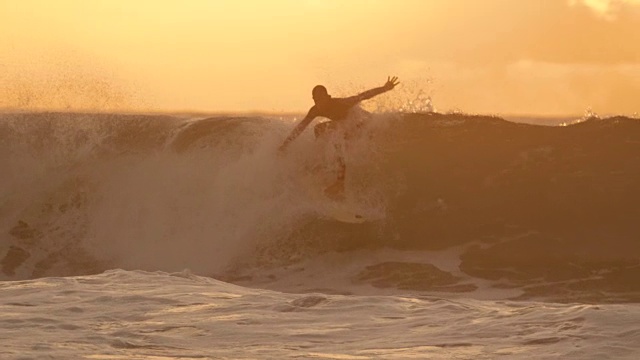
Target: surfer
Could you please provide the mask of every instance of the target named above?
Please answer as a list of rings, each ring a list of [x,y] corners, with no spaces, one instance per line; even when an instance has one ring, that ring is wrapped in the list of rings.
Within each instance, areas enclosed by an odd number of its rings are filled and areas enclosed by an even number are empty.
[[[339,134],[347,140],[347,119],[351,109],[360,102],[391,90],[399,84],[398,77],[389,77],[383,86],[371,89],[354,96],[343,98],[334,98],[329,95],[326,88],[321,85],[315,86],[312,91],[312,95],[315,105],[311,107],[308,113],[301,122],[297,124],[279,148],[280,153],[284,151],[290,142],[294,140],[316,117],[323,117],[329,119],[330,121],[319,123],[314,128],[314,133],[316,138],[324,137],[330,134]],[[343,155],[339,153],[336,161],[338,166],[337,177],[336,182],[326,188],[324,191],[327,196],[336,200],[344,198],[344,184],[346,172],[346,166]]]

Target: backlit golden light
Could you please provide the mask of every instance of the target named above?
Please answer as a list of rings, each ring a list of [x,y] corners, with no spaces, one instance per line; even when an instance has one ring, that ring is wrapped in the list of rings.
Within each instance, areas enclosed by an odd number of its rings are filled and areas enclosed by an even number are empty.
[[[134,0],[91,1],[77,0],[0,0],[0,108],[139,111],[278,112],[305,112],[311,104],[310,91],[315,84],[325,84],[335,96],[382,84],[387,75],[399,75],[406,92],[428,91],[439,111],[458,110],[477,113],[529,114],[579,114],[588,109],[601,113],[637,113],[640,90],[640,0],[565,0],[549,1],[527,0],[302,0]]]

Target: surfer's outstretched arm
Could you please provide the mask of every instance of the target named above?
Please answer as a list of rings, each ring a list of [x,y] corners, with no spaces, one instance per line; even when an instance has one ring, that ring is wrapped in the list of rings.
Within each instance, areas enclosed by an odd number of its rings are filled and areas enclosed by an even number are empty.
[[[290,142],[299,136],[302,132],[311,122],[317,115],[316,114],[315,106],[310,109],[308,113],[302,121],[296,125],[289,135],[284,141],[282,145],[279,147],[279,151],[284,151]]]
[[[398,78],[394,76],[395,77],[388,77],[387,82],[383,86],[376,88],[371,89],[350,98],[356,102],[358,102],[372,98],[378,95],[391,90],[397,85],[399,85]]]

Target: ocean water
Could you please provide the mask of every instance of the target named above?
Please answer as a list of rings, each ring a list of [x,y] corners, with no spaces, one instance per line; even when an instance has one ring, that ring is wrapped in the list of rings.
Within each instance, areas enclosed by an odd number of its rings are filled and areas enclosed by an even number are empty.
[[[344,145],[347,165],[347,200],[373,220],[360,224],[346,224],[327,217],[309,192],[309,182],[320,188],[333,180],[336,138],[316,142],[308,130],[282,155],[275,151],[294,123],[292,116],[195,116],[15,112],[0,114],[0,331],[2,359],[264,359],[301,358],[334,359],[481,359],[508,358],[637,359],[640,355],[640,120],[628,117],[543,119],[428,113],[368,115],[358,135]]]

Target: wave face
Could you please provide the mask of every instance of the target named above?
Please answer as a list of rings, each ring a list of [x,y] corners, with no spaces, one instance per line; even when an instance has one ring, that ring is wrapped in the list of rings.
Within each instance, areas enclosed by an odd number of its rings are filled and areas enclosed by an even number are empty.
[[[0,264],[2,280],[90,274],[114,268],[177,271],[188,268],[197,273],[248,284],[305,291],[324,289],[351,293],[357,284],[383,291],[441,291],[464,294],[483,288],[518,290],[515,298],[544,296],[563,301],[639,301],[640,292],[637,281],[640,272],[640,121],[624,117],[592,119],[568,126],[542,126],[509,122],[496,117],[432,114],[392,114],[371,116],[357,138],[350,139],[347,149],[347,196],[383,219],[359,225],[346,224],[322,218],[301,182],[311,179],[320,187],[333,177],[333,145],[314,140],[310,130],[301,136],[284,156],[274,151],[291,128],[291,122],[267,117],[216,117],[201,119],[153,115],[26,113],[0,115]],[[300,263],[309,272],[330,274],[333,278],[296,288],[286,286],[303,281]],[[337,289],[339,279],[349,287]]]

